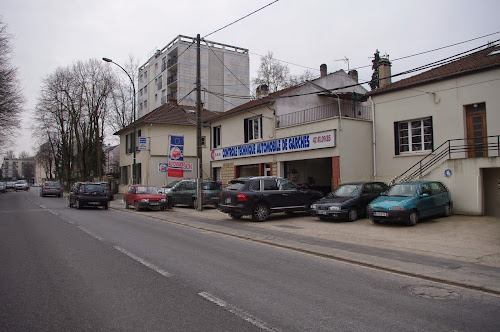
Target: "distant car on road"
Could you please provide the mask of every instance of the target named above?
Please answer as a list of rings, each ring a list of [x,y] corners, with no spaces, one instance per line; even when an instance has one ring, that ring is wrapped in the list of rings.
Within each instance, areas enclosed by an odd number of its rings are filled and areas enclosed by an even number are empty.
[[[196,207],[197,191],[196,184],[197,186],[197,180],[187,179],[179,182],[175,185],[167,192],[168,206],[172,207],[179,204],[186,205],[192,207]],[[217,207],[219,203],[220,190],[220,186],[218,182],[206,180],[202,182],[202,205],[213,205]]]
[[[251,215],[254,221],[266,221],[271,213],[280,212],[290,213],[296,211],[304,211],[309,212],[311,204],[322,197],[322,193],[314,190],[302,189],[292,182],[286,179],[278,177],[269,177],[243,177],[231,181],[228,187],[221,191],[219,206],[219,210],[228,214],[233,218],[239,218],[244,215]]]
[[[128,189],[124,196],[125,208],[129,208],[129,206],[133,206],[136,211],[146,208],[153,210],[165,210],[167,206],[167,199],[164,194],[159,194],[155,186],[141,185],[131,185]]]
[[[366,216],[366,209],[368,204],[389,188],[385,183],[379,182],[357,182],[351,183],[341,184],[337,189],[318,201],[314,202],[311,206],[312,213],[320,219],[334,219],[354,221],[361,217]]]
[[[5,193],[7,188],[6,182],[0,182],[0,191],[1,193]]]
[[[86,206],[101,207],[107,210],[109,203],[107,194],[105,188],[102,184],[98,183],[84,182],[78,182],[73,185],[68,195],[67,202],[67,206],[71,207],[75,205],[78,210]]]
[[[374,223],[378,223],[388,221],[396,221],[403,222],[410,226],[416,225],[421,218],[439,215],[447,216],[451,215],[452,207],[452,200],[449,192],[445,185],[440,182],[434,181],[420,181],[418,182],[410,182],[398,183],[394,185],[384,194],[370,203],[368,207],[369,218]]]
[[[9,189],[15,189],[15,182],[13,181],[7,181],[6,184],[6,188]]]
[[[63,195],[63,188],[59,182],[52,181],[43,182],[40,188],[40,197],[48,196],[49,195],[53,196],[62,197]]]
[[[25,191],[29,190],[29,185],[27,181],[25,180],[19,180],[17,181],[16,181],[14,186],[16,191],[20,190],[24,190]]]

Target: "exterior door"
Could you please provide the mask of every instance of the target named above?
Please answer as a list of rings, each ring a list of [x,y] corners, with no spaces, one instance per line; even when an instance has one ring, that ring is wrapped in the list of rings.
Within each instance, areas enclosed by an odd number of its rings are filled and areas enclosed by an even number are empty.
[[[486,116],[485,103],[480,103],[482,104],[477,104],[466,106],[466,114],[467,134],[468,156],[469,158],[480,157],[485,157],[488,155],[487,148],[487,139],[486,120]]]

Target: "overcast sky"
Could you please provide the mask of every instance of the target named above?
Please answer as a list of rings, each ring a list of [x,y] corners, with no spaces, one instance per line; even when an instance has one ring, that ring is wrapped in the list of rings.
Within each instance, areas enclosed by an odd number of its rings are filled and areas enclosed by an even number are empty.
[[[293,74],[301,74],[308,67],[317,76],[322,63],[327,64],[329,73],[341,69],[347,70],[347,61],[336,61],[348,57],[350,69],[358,68],[360,82],[371,79],[371,58],[376,49],[394,59],[450,45],[494,33],[494,35],[438,51],[392,62],[392,74],[397,73],[450,56],[500,38],[500,0],[424,0],[412,1],[390,0],[383,1],[351,0],[280,0],[255,14],[206,38],[213,41],[250,49],[250,76],[255,78],[260,56],[272,51],[277,59],[298,65],[287,64]],[[27,99],[25,116],[16,146],[12,147],[17,156],[23,150],[33,154],[34,150],[31,138],[29,113],[34,111],[42,79],[60,67],[69,66],[78,60],[107,57],[120,64],[125,64],[130,54],[143,64],[155,50],[162,48],[179,34],[190,36],[204,36],[274,1],[272,0],[186,0],[182,1],[160,0],[0,0],[0,15],[13,37],[12,43],[14,47],[13,64],[18,67],[24,95]]]

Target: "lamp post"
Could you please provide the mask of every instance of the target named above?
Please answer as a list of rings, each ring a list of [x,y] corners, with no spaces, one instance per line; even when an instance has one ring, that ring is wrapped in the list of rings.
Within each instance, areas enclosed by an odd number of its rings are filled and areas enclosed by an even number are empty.
[[[112,63],[116,65],[126,73],[130,80],[133,88],[133,157],[132,178],[132,184],[136,184],[136,130],[136,108],[135,97],[136,99],[135,85],[130,75],[123,67],[116,63],[112,61],[112,59],[107,58],[103,57],[102,60],[106,61],[104,62]]]

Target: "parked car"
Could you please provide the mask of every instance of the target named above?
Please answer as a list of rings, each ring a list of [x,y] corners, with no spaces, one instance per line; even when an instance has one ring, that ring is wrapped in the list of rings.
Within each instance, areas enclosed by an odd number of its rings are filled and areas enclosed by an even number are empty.
[[[52,181],[43,182],[40,188],[40,194],[39,192],[40,197],[45,197],[43,196],[51,195],[59,197],[63,197],[63,189],[62,185],[58,182]]]
[[[0,182],[0,191],[1,193],[5,193],[7,188],[6,182]]]
[[[336,190],[320,200],[315,202],[311,206],[311,213],[321,219],[336,219],[354,221],[359,217],[366,216],[366,209],[368,204],[382,193],[386,191],[388,187],[385,183],[379,182],[358,182],[354,183],[348,183],[340,185]]]
[[[27,181],[25,180],[17,180],[14,186],[16,191],[20,190],[24,190],[25,191],[29,190],[29,185]]]
[[[7,181],[6,184],[6,188],[9,189],[15,189],[15,182],[13,181]]]
[[[159,194],[155,186],[139,185],[131,185],[128,189],[124,196],[125,208],[130,208],[128,207],[133,206],[136,211],[146,208],[154,210],[165,210],[167,205],[167,198],[163,194]]]
[[[166,194],[178,183],[183,180],[176,180],[164,186],[159,189],[158,188],[158,193],[165,194]]]
[[[452,200],[449,192],[445,185],[440,182],[434,181],[421,181],[419,182],[408,182],[395,184],[384,194],[370,203],[368,207],[368,212],[370,220],[374,223],[389,221],[397,221],[406,223],[409,227],[417,224],[420,218],[440,215],[447,216],[451,215],[452,209]]]
[[[101,183],[82,182],[78,182],[73,185],[70,191],[67,198],[67,206],[71,208],[74,204],[78,210],[82,208],[86,206],[103,207],[104,209],[108,209],[109,203],[105,188]]]
[[[187,179],[179,182],[168,191],[166,195],[169,201],[168,206],[172,207],[176,205],[187,205],[195,208],[197,196],[196,180]],[[219,183],[214,181],[203,181],[202,186],[202,205],[213,205],[217,207],[219,203],[220,189]]]
[[[253,220],[258,221],[263,221],[267,220],[270,214],[280,212],[309,211],[311,204],[322,197],[321,192],[305,189],[301,189],[295,184],[289,180],[277,177],[247,177],[245,178],[239,178],[231,181],[228,187],[221,191],[219,206],[219,210],[228,214],[233,218],[239,218],[244,215],[251,215]]]

